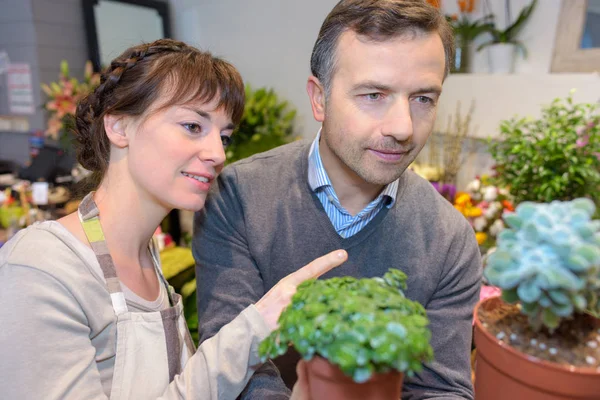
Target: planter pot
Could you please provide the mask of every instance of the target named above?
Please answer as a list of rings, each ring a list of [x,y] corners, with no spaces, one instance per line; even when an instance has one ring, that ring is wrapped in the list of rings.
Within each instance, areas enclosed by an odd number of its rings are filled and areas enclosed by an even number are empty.
[[[315,357],[307,363],[308,380],[310,388],[310,400],[335,400],[339,399],[350,400],[398,400],[401,394],[403,374],[398,372],[393,372],[375,375],[368,381],[364,383],[357,383],[347,376],[336,366],[330,363],[322,357]]]
[[[500,44],[495,44],[488,47],[490,64],[490,70],[492,73],[503,74],[510,74],[514,72],[515,54],[516,47],[512,44],[498,43]]]
[[[542,360],[522,353],[491,335],[483,326],[478,317],[478,309],[492,310],[503,304],[500,297],[493,297],[480,302],[476,307],[474,312],[475,320],[475,342],[477,350],[475,376],[475,393],[477,399],[494,400],[515,400],[519,399],[536,400],[591,400],[600,398],[600,371],[590,368],[580,368],[570,367]]]
[[[469,73],[470,71],[471,58],[472,50],[472,46],[471,42],[457,35],[455,42],[456,50],[454,63],[451,67],[451,73]]]

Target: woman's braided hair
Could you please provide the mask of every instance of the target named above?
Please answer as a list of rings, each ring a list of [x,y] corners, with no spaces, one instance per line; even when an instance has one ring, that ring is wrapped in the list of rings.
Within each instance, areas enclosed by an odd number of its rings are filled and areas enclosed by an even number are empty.
[[[241,119],[244,106],[244,85],[239,72],[229,63],[181,42],[169,39],[162,39],[151,43],[139,45],[128,49],[118,57],[102,72],[99,86],[78,104],[76,114],[77,159],[83,167],[93,172],[93,186],[97,187],[107,170],[110,156],[110,143],[104,129],[104,116],[108,114],[115,115],[124,115],[144,118],[151,112],[155,112],[173,105],[184,104],[194,101],[209,102],[219,96],[218,108],[222,107],[231,117],[236,125]]]

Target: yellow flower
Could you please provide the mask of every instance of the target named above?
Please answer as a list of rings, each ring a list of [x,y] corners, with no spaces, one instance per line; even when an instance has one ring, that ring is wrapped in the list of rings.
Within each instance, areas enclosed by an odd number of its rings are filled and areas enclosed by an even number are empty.
[[[458,192],[456,196],[455,203],[456,206],[463,207],[470,206],[471,204],[471,198],[469,194],[464,192]]]
[[[482,214],[482,210],[480,209],[481,208],[469,206],[471,207],[467,207],[464,213],[465,216],[467,217],[471,217],[475,218],[481,216]]]
[[[480,245],[484,243],[487,239],[487,234],[482,232],[478,232],[474,235],[476,235],[476,239],[478,244]]]

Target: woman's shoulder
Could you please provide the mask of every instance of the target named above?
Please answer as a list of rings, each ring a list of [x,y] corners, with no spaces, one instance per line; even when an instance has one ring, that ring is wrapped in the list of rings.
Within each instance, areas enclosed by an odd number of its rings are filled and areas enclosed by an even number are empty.
[[[94,253],[65,229],[61,224],[55,221],[47,221],[34,224],[20,231],[0,248],[0,269],[9,266],[15,266],[31,268],[50,275],[62,281],[66,280],[75,282],[85,276],[93,276],[95,280],[102,280],[93,269]]]

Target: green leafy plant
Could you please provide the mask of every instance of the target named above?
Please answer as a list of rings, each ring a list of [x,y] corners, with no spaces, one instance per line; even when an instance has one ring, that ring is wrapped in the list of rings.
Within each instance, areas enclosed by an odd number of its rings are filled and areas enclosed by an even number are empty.
[[[491,27],[487,27],[486,31],[490,33],[492,37],[490,40],[480,45],[477,49],[479,51],[486,47],[496,44],[514,44],[521,52],[525,58],[528,52],[522,42],[517,39],[518,36],[526,22],[530,17],[537,3],[537,0],[533,0],[529,5],[523,8],[516,20],[505,29],[501,30],[496,28],[494,23]]]
[[[233,136],[233,141],[227,152],[227,162],[231,163],[257,153],[265,151],[292,141],[294,137],[294,122],[297,110],[291,109],[287,101],[281,101],[273,89],[260,88],[255,91],[247,84],[246,89],[246,102],[243,117]]]
[[[516,204],[526,201],[547,202],[554,200],[570,200],[580,197],[587,197],[600,204],[600,116],[598,104],[574,104],[571,94],[566,100],[556,99],[548,106],[543,108],[541,118],[536,120],[526,119],[513,119],[501,123],[499,140],[490,140],[489,150],[495,161],[496,172],[494,179],[499,186],[508,188]]]
[[[552,332],[559,326],[562,320],[587,312],[598,317],[600,310],[600,221],[591,219],[595,209],[594,203],[586,197],[565,202],[539,203],[526,202],[519,205],[515,213],[505,214],[504,219],[509,228],[499,234],[497,250],[489,256],[484,274],[490,283],[501,288],[503,299],[510,303],[521,302],[522,312],[526,314],[533,329],[539,330],[543,325]]]
[[[280,315],[278,329],[262,342],[258,350],[263,360],[284,354],[291,344],[307,361],[318,355],[336,365],[356,382],[365,382],[375,373],[382,373],[394,370],[410,375],[421,370],[423,362],[432,360],[433,352],[429,343],[430,335],[426,313],[422,305],[406,298],[403,292],[406,287],[406,275],[398,270],[391,269],[381,278],[363,278],[341,277],[324,280],[311,280],[299,285],[290,305]]]

